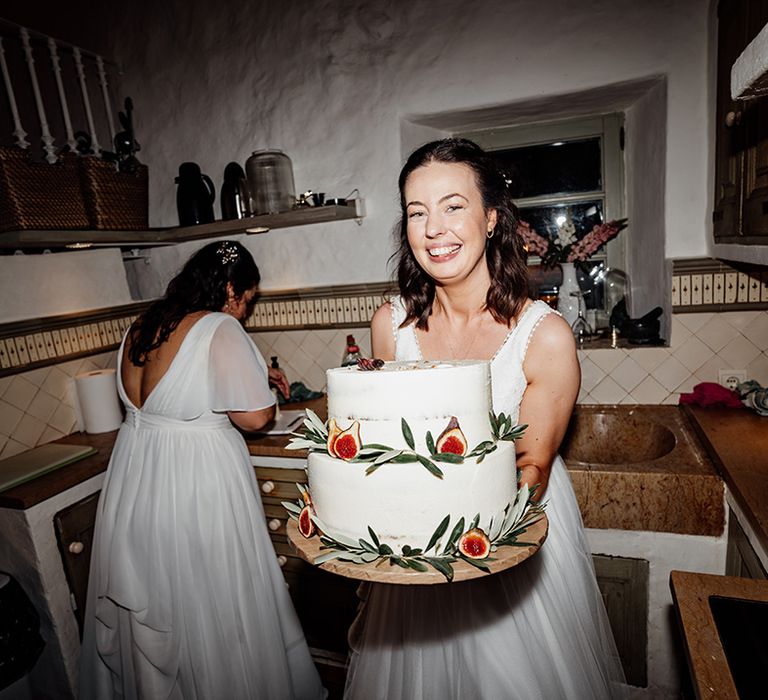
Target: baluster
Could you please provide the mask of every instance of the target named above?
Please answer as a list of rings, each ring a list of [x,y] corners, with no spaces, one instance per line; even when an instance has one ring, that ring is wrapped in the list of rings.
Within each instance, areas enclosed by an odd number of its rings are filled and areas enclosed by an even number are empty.
[[[20,34],[29,72],[41,128],[41,140],[42,140],[47,162],[51,163],[55,163],[57,159],[54,145],[54,140],[50,132],[35,69],[35,63],[29,38],[29,34],[26,28],[20,27]]]
[[[30,144],[26,139],[27,134],[24,130],[22,126],[17,106],[14,92],[5,56],[5,50],[2,43],[2,39],[0,36],[0,68],[2,71],[4,83],[8,96],[14,124],[14,136],[16,141],[16,145],[21,148],[27,148]]]
[[[111,143],[114,144],[115,130],[112,111],[107,86],[107,79],[103,60],[101,56],[96,56],[99,80],[102,91],[103,99],[107,115]]]
[[[94,124],[89,96],[87,90],[84,67],[82,61],[81,53],[79,47],[74,47],[73,51],[77,73],[79,80],[83,101],[93,146],[94,150],[98,154],[101,150]]]
[[[67,137],[67,143],[73,153],[76,151],[76,143],[73,132],[68,104],[61,76],[61,68],[56,43],[53,38],[49,37],[48,42],[52,65],[56,81]]]

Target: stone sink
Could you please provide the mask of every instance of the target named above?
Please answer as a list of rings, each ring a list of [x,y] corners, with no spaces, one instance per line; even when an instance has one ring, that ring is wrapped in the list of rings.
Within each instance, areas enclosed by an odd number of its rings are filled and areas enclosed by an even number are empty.
[[[580,506],[585,527],[605,529],[640,530],[718,536],[723,533],[725,520],[723,483],[683,410],[673,405],[577,405],[560,449],[569,471]]]

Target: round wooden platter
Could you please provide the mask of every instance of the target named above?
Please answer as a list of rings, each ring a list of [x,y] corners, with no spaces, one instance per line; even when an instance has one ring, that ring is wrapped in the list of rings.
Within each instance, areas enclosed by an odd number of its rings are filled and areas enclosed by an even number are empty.
[[[449,583],[444,575],[431,567],[425,572],[407,570],[384,559],[370,563],[359,564],[335,559],[320,564],[319,568],[335,574],[363,581],[405,585],[427,585]],[[520,537],[521,541],[532,544],[525,546],[503,546],[491,553],[491,561],[484,561],[492,573],[497,573],[513,567],[535,554],[544,542],[548,533],[548,518],[543,514],[541,518],[529,527]],[[286,529],[289,541],[300,557],[310,563],[314,563],[315,558],[328,551],[322,545],[318,536],[307,539],[300,534],[295,520],[289,518]],[[464,561],[460,560],[451,565],[454,571],[454,582],[483,577],[489,574]]]

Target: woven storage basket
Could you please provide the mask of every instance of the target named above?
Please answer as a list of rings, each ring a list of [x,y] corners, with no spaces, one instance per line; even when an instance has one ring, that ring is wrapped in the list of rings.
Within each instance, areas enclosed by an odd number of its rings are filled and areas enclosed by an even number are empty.
[[[83,192],[90,228],[102,230],[146,230],[148,226],[148,170],[146,165],[139,165],[135,173],[119,173],[112,163],[93,157],[80,158],[80,169]]]
[[[40,163],[31,161],[26,151],[16,148],[0,147],[0,232],[19,230],[52,230],[87,229],[88,223],[78,172],[78,157],[74,155],[63,155],[56,164]]]

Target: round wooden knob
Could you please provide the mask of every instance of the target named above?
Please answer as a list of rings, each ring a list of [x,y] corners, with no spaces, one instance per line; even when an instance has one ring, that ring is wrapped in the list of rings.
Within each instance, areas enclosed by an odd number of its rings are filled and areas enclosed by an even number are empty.
[[[274,490],[275,486],[274,482],[270,481],[267,481],[263,483],[261,488],[263,492],[268,494],[272,492]]]
[[[287,562],[287,558],[283,555],[279,555],[277,558],[278,563],[280,567],[283,567]]]
[[[76,541],[69,544],[68,549],[69,552],[76,555],[80,554],[83,551],[84,547],[83,543],[79,541]]]
[[[729,111],[725,116],[725,126],[729,128],[739,124],[741,120],[742,112],[740,111]]]
[[[276,518],[272,518],[268,523],[268,527],[271,531],[275,532],[279,529],[281,525],[281,521]]]

